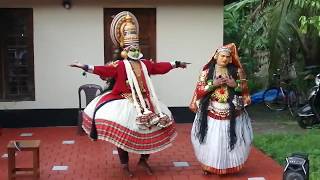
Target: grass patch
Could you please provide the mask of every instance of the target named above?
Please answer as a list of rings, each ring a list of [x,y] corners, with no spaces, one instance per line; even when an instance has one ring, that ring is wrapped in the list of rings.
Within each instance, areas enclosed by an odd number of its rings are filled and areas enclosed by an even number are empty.
[[[259,104],[252,105],[247,108],[248,111],[251,118],[252,117],[253,119],[257,119],[261,122],[265,121],[270,122],[270,121],[275,122],[292,122],[293,120],[290,114],[289,115],[289,111],[274,111],[267,108],[263,103],[259,103]]]
[[[266,134],[256,135],[254,139],[254,145],[261,150],[266,154],[276,160],[279,164],[283,165],[285,162],[285,158],[293,153],[298,152],[308,153],[309,157],[310,165],[310,180],[320,180],[320,131],[315,129],[316,130],[311,130],[305,133],[298,134],[296,133]]]

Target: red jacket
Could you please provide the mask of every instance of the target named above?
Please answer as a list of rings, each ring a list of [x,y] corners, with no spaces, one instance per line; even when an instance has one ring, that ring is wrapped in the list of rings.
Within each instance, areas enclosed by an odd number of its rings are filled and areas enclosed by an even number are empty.
[[[115,79],[115,83],[113,88],[110,94],[100,100],[98,104],[107,100],[114,99],[119,99],[124,98],[120,95],[123,93],[131,93],[131,90],[129,85],[127,82],[127,77],[124,62],[121,60],[114,63],[104,66],[94,66],[94,68],[93,73],[98,75],[102,78],[110,78],[110,77]],[[146,66],[149,75],[160,74],[164,74],[170,71],[173,67],[170,62],[163,62],[155,63],[151,61],[147,60],[141,60]],[[148,91],[144,75],[142,75],[142,79],[143,83],[144,86],[147,91],[147,96],[149,96],[149,91]],[[142,67],[141,70],[142,72]]]

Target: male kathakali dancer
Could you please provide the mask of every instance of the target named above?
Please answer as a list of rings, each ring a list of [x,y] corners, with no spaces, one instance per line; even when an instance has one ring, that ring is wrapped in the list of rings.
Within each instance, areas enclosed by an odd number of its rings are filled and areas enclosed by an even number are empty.
[[[173,118],[168,108],[159,101],[149,75],[164,74],[175,68],[186,68],[187,63],[178,61],[172,62],[155,62],[151,60],[142,59],[143,55],[140,51],[138,34],[139,29],[136,17],[127,10],[116,15],[112,21],[110,33],[113,43],[124,50],[120,53],[123,59],[104,66],[95,66],[87,65],[76,62],[69,66],[81,68],[86,71],[100,76],[102,79],[111,78],[115,80],[112,90],[101,95],[94,99],[85,109],[83,115],[83,128],[88,135],[93,139],[99,139],[108,141],[117,146],[119,156],[124,172],[130,177],[134,175],[129,169],[128,163],[129,159],[128,152],[142,154],[138,163],[149,174],[153,173],[147,162],[149,154],[161,151],[170,146],[177,135]]]
[[[248,92],[247,82],[245,78],[245,74],[242,66],[240,62],[236,46],[232,43],[217,49],[210,61],[204,66],[198,81],[192,101],[189,108],[196,114],[191,133],[191,139],[196,157],[200,162],[204,175],[215,174],[219,175],[233,173],[240,171],[248,157],[253,136],[250,118],[244,108],[245,106],[249,105],[251,101]]]

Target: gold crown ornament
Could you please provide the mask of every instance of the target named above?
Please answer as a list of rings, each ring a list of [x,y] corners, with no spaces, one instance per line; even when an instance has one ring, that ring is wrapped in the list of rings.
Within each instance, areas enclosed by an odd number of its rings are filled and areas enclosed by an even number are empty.
[[[121,57],[126,58],[124,59],[128,58],[128,54],[133,54],[129,52],[132,47],[139,50],[139,25],[137,19],[131,12],[127,11],[122,11],[115,16],[111,23],[110,34],[112,40],[114,45],[117,47],[120,47],[124,49],[121,53]],[[139,52],[138,56],[134,56],[133,60],[134,59],[141,58],[143,55]]]

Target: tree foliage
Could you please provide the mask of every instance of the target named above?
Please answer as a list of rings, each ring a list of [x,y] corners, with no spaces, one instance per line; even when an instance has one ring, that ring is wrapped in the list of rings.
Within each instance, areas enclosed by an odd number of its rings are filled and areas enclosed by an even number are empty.
[[[320,40],[318,26],[320,25],[318,20],[310,20],[318,16],[319,4],[318,0],[277,0],[273,1],[269,0],[241,0],[225,6],[224,27],[224,39],[225,43],[234,42],[239,45],[241,61],[246,65],[250,78],[254,78],[254,73],[259,70],[260,65],[254,57],[260,51],[267,51],[269,54],[269,75],[274,73],[279,67],[286,76],[289,65],[294,65],[301,70],[305,64],[309,65],[318,63]],[[312,28],[315,23],[316,28]]]
[[[319,37],[320,35],[320,1],[318,0],[294,0],[294,4],[299,7],[303,9],[308,9],[307,13],[302,15],[299,19],[300,23],[300,28],[301,32],[305,34],[307,33],[309,28],[315,28],[318,32]]]

